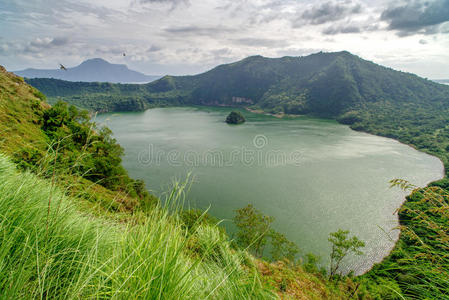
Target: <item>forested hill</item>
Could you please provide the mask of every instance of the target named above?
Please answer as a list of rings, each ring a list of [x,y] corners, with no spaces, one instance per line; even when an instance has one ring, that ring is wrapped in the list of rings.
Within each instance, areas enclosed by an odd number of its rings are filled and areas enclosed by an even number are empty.
[[[388,103],[399,105],[410,103],[448,107],[449,87],[424,79],[412,74],[395,71],[362,59],[347,52],[327,53],[322,52],[304,57],[267,58],[260,56],[253,56],[232,64],[222,65],[202,74],[191,76],[169,76],[145,85],[117,85],[101,83],[75,83],[46,79],[31,79],[27,81],[49,97],[62,97],[68,101],[81,106],[100,111],[123,110],[139,110],[163,103],[168,104],[242,105],[247,106],[257,106],[268,112],[298,114],[311,113],[336,117],[349,110],[358,110],[377,103]]]

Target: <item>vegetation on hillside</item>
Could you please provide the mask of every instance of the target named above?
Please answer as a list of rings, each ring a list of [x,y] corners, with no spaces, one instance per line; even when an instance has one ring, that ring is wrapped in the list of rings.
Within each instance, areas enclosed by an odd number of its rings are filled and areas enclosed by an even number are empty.
[[[66,197],[59,189],[52,186],[48,180],[41,180],[29,172],[19,173],[4,155],[0,154],[0,254],[1,258],[0,293],[4,298],[15,299],[44,298],[49,299],[81,299],[102,298],[125,299],[271,299],[275,296],[263,286],[251,258],[243,251],[233,250],[223,233],[215,225],[201,224],[192,232],[186,231],[174,205],[167,207],[156,206],[136,225],[119,223],[81,214],[74,207],[74,200]],[[183,185],[177,185],[172,191],[164,203],[176,204],[183,195]],[[50,207],[49,199],[58,204]]]
[[[55,180],[70,194],[84,200],[79,204],[96,210],[100,209],[112,212],[124,212],[145,211],[158,201],[156,197],[149,194],[142,180],[134,180],[129,177],[126,170],[121,166],[121,157],[124,151],[111,136],[111,131],[105,127],[97,128],[96,124],[90,121],[90,117],[87,112],[61,102],[51,106],[46,103],[44,95],[24,82],[22,78],[16,76],[0,68],[0,150],[10,155],[19,168],[25,170],[29,169],[43,177]]]
[[[50,103],[55,103],[59,100],[63,100],[76,106],[98,112],[121,111],[141,111],[153,107],[159,107],[169,105],[179,105],[183,103],[177,92],[160,93],[150,96],[150,92],[147,84],[118,84],[94,82],[72,82],[54,79],[40,78],[35,79],[26,79],[27,82],[38,89],[43,89]],[[162,86],[161,91],[165,90]]]
[[[407,198],[407,203],[399,210],[401,237],[392,252],[381,264],[375,265],[373,269],[360,278],[360,282],[378,299],[446,299],[449,291],[449,258],[448,254],[449,246],[449,191],[437,186],[425,188],[418,188],[409,183],[402,180],[394,180],[393,185],[413,192]]]
[[[362,255],[363,253],[360,249],[364,247],[365,243],[357,238],[356,236],[349,237],[349,231],[345,230],[338,230],[338,231],[330,233],[328,241],[332,244],[332,248],[330,256],[331,260],[330,264],[329,275],[332,276],[337,275],[340,270],[340,267],[343,260],[348,254],[352,253],[356,255]]]
[[[296,256],[299,252],[299,248],[296,244],[289,240],[282,234],[274,230],[271,226],[275,218],[265,215],[254,207],[254,206],[250,204],[236,211],[236,215],[234,218],[234,223],[238,229],[235,241],[239,246],[249,251],[257,257],[261,258],[264,254],[266,245],[269,243],[270,247],[270,256],[271,260],[276,261],[286,259],[295,265],[296,260]]]

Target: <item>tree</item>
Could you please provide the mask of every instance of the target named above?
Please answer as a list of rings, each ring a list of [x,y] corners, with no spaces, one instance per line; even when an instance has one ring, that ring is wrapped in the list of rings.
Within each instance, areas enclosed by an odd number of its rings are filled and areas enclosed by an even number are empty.
[[[306,253],[305,257],[305,261],[303,265],[304,270],[309,273],[316,273],[320,272],[324,274],[326,273],[325,269],[323,268],[320,269],[319,264],[321,258],[319,256],[315,255],[312,253]]]
[[[364,253],[359,249],[364,247],[366,244],[355,236],[349,237],[349,231],[340,229],[337,231],[329,234],[328,240],[332,245],[332,250],[330,256],[331,260],[330,265],[330,276],[336,275],[341,263],[346,256],[351,253],[357,255],[361,255]]]
[[[43,130],[47,133],[55,131],[65,124],[69,118],[68,106],[66,102],[58,101],[55,105],[48,109],[44,111],[42,119],[42,126]]]
[[[277,261],[285,258],[289,260],[290,262],[294,262],[296,254],[300,251],[296,244],[289,240],[282,234],[274,230],[271,230],[270,233],[272,247],[270,253],[273,260]]]
[[[236,216],[234,217],[234,221],[238,229],[236,241],[238,245],[253,252],[256,257],[262,257],[265,246],[267,242],[267,238],[270,233],[270,225],[275,219],[272,217],[264,215],[250,204],[245,207],[237,210],[236,211]]]

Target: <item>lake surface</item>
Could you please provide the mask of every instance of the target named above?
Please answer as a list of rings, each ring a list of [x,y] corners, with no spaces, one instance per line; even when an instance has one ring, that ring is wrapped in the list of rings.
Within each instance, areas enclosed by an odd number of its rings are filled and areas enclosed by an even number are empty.
[[[309,252],[322,256],[325,264],[331,248],[327,240],[328,234],[340,228],[348,230],[366,242],[365,255],[349,259],[346,267],[360,274],[387,255],[398,236],[398,231],[392,229],[398,225],[396,211],[404,200],[405,192],[389,188],[389,180],[402,177],[419,186],[442,177],[443,167],[439,160],[393,140],[354,131],[333,121],[306,117],[283,119],[245,112],[247,123],[235,127],[224,122],[230,108],[211,108],[186,107],[151,109],[144,112],[104,114],[97,117],[97,123],[105,124],[111,128],[115,137],[125,150],[124,165],[133,178],[142,178],[154,194],[161,195],[167,191],[174,178],[184,179],[190,171],[195,180],[188,195],[189,206],[205,209],[210,208],[210,213],[218,218],[229,220],[224,222],[229,231],[233,230],[231,220],[235,210],[251,203],[264,213],[275,217],[274,227],[296,243],[301,249],[303,254]]]

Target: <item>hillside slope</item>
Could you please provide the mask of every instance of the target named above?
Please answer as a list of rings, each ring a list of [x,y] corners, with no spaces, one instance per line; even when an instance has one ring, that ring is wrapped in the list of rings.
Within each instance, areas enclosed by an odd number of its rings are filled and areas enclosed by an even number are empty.
[[[28,78],[49,78],[60,79],[70,81],[99,82],[128,83],[150,82],[159,78],[162,76],[148,75],[129,69],[125,64],[112,64],[100,58],[93,58],[85,61],[75,67],[67,68],[67,70],[55,69],[33,69],[31,68],[13,72],[17,75]]]
[[[42,150],[45,146],[45,137],[38,125],[40,116],[41,118],[44,110],[51,106],[44,102],[45,96],[36,89],[32,88],[24,82],[22,78],[18,77],[6,72],[4,68],[0,66],[0,146],[6,153],[12,153],[20,147],[31,145]]]
[[[80,205],[89,207],[96,211],[107,212],[120,212],[127,213],[143,209],[157,201],[156,197],[148,194],[142,181],[131,179],[121,164],[121,157],[123,150],[111,137],[111,132],[104,128],[97,128],[95,124],[91,122],[87,113],[61,103],[52,107],[45,102],[45,96],[37,90],[24,82],[22,78],[8,72],[0,66],[0,151],[9,155],[20,169],[28,169],[47,178],[57,178],[69,194],[80,198]],[[66,185],[67,180],[71,185]]]
[[[184,230],[180,221],[166,209],[161,207],[154,208],[138,225],[129,225],[87,216],[77,212],[74,206],[75,200],[67,197],[58,189],[53,187],[49,181],[40,179],[29,173],[19,173],[4,155],[0,153],[0,213],[1,217],[0,236],[0,254],[1,258],[0,293],[5,299],[95,299],[204,299],[210,297],[214,299],[275,299],[274,294],[263,288],[251,263],[244,268],[242,261],[249,258],[242,252],[231,250],[229,243],[216,226],[201,226],[194,236]],[[192,244],[201,256],[195,258],[191,253]],[[56,204],[51,206],[48,199],[53,199]]]

